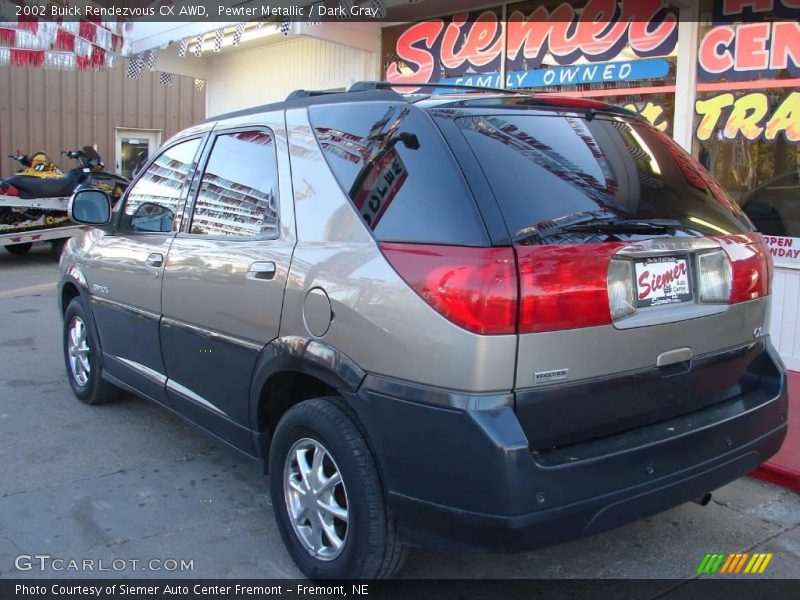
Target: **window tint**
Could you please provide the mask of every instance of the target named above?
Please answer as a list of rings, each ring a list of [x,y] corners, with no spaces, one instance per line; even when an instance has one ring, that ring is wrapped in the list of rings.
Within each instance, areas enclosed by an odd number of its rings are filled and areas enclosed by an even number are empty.
[[[185,193],[195,166],[195,158],[201,142],[199,138],[179,143],[162,152],[129,191],[121,220],[121,228],[128,231],[149,232],[167,232],[180,230]]]
[[[428,116],[419,109],[406,104],[364,103],[356,106],[324,105],[310,108],[310,117],[318,141],[326,159],[343,190],[347,193],[364,221],[380,241],[417,242],[463,245],[482,245],[487,243],[487,235],[468,187],[449,149]]]
[[[260,235],[278,237],[278,177],[274,142],[271,134],[261,131],[220,134],[216,139],[203,176],[192,219],[191,233],[196,234],[249,237]]]
[[[649,125],[620,118],[597,117],[590,120],[570,117],[516,114],[460,117],[457,122],[483,169],[497,197],[512,236],[520,242],[599,241],[610,236],[588,232],[581,234],[559,232],[562,227],[596,220],[661,219],[680,222],[675,235],[717,235],[748,230],[747,220],[708,173],[678,145]]]

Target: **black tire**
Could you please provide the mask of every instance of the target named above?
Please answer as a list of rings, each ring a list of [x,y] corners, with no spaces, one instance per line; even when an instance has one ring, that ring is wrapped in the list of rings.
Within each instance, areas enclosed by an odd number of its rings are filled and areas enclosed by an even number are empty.
[[[69,304],[65,313],[63,324],[62,344],[67,376],[74,395],[85,404],[94,405],[110,402],[119,398],[121,394],[120,390],[102,378],[102,359],[97,336],[91,318],[80,297],[76,297]],[[86,381],[81,382],[71,366],[70,351],[71,329],[76,319],[80,320],[84,327],[88,349],[88,360],[90,367],[86,377]]]
[[[32,247],[32,242],[22,243],[9,245],[5,246],[6,250],[10,253],[16,255],[23,255],[30,251]]]
[[[405,546],[398,541],[394,520],[387,507],[383,488],[373,456],[355,420],[339,398],[330,397],[304,401],[290,409],[280,420],[272,438],[269,461],[270,485],[273,508],[280,533],[289,552],[302,573],[312,580],[344,579],[377,580],[390,578],[400,569],[407,553]],[[334,461],[346,489],[346,500],[348,515],[346,536],[340,554],[331,560],[323,560],[314,556],[304,545],[291,523],[284,487],[287,456],[294,445],[304,439],[310,439],[322,444]]]

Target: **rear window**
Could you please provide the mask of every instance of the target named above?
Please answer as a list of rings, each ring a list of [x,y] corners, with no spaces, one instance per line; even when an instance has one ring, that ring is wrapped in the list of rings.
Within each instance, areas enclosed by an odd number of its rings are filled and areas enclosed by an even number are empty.
[[[447,145],[427,114],[407,104],[377,103],[354,105],[322,105],[309,108],[311,124],[324,155],[337,180],[377,239],[388,242],[411,242],[479,246],[488,244],[487,234],[468,186]]]
[[[554,115],[501,114],[462,117],[455,120],[477,158],[497,198],[512,237],[520,243],[579,241],[601,241],[608,234],[586,233],[560,233],[558,228],[595,219],[630,219],[679,221],[681,226],[673,235],[719,235],[750,230],[746,218],[708,173],[678,145],[649,125],[617,117],[598,116],[592,119]]]

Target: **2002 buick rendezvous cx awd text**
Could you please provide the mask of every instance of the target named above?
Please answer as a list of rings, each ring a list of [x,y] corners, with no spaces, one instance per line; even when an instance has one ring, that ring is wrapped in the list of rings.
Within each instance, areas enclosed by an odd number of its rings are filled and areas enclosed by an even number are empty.
[[[268,469],[275,515],[284,541],[301,570],[309,577],[383,578],[397,572],[408,546],[420,545],[468,551],[513,551],[592,534],[696,498],[748,472],[778,451],[786,431],[786,374],[765,333],[772,262],[747,217],[689,154],[641,119],[602,103],[496,93],[408,94],[362,84],[356,90],[335,94],[295,93],[285,102],[213,118],[176,136],[150,161],[113,212],[101,191],[85,190],[72,199],[73,219],[99,226],[70,241],[62,257],[60,291],[65,359],[72,389],[84,403],[103,403],[124,390],[160,402]]]

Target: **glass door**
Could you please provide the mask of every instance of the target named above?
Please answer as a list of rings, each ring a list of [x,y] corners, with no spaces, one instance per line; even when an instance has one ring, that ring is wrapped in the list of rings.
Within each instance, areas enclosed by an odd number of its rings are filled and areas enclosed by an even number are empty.
[[[116,134],[116,172],[128,178],[132,178],[136,176],[160,144],[161,130],[117,129]]]

